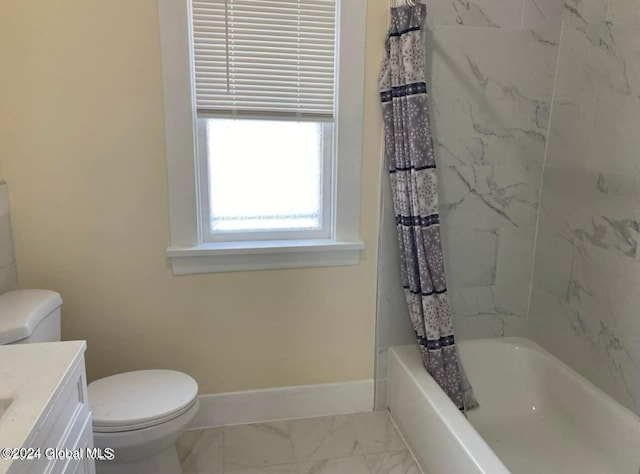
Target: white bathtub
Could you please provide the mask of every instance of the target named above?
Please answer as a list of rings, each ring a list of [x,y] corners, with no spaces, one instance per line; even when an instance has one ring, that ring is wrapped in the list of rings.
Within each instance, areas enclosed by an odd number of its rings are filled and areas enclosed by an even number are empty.
[[[580,473],[614,474],[621,473],[638,474],[640,470],[640,419],[535,343],[523,338],[505,338],[490,340],[466,341],[459,344],[460,353],[481,407],[470,412],[468,421],[423,369],[417,346],[394,347],[390,350],[389,373],[389,405],[392,416],[426,474],[507,473],[523,474]]]

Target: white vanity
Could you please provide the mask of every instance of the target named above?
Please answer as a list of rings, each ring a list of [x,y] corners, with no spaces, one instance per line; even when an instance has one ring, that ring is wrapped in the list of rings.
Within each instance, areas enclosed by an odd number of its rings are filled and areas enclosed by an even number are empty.
[[[0,451],[0,474],[86,473],[95,474],[94,461],[87,454],[87,448],[93,448],[92,422],[88,404],[84,357],[86,346],[84,341],[19,344],[0,346]],[[6,460],[7,456],[17,458]]]

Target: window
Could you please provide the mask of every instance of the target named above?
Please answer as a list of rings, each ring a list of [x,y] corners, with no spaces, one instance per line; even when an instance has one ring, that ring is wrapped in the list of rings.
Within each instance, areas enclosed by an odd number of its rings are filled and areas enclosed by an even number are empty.
[[[271,120],[229,119],[200,119],[202,143],[199,159],[204,160],[203,184],[201,193],[204,227],[203,240],[210,241],[248,240],[286,238],[330,238],[331,208],[331,190],[330,186],[332,123]]]
[[[363,244],[359,241],[359,180],[361,156],[365,0],[159,0],[171,230],[172,243],[167,252],[175,274],[273,268],[357,264]]]

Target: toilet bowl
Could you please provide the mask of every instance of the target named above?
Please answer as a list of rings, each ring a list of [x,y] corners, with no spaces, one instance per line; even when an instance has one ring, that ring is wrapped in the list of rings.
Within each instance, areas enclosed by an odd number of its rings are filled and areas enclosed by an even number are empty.
[[[94,442],[95,448],[114,448],[115,459],[108,461],[96,461],[96,474],[135,474],[142,473],[173,474],[181,472],[175,445],[176,440],[196,414],[198,407],[197,393],[198,385],[190,376],[179,372],[167,370],[144,370],[115,375],[94,381],[88,385],[88,393],[93,419]]]
[[[198,410],[197,381],[184,373],[168,370],[142,370],[115,375],[94,381],[87,386],[93,421],[94,447],[103,449],[110,448],[114,450],[114,460],[96,461],[96,474],[178,474],[182,472],[174,443],[184,431]],[[47,290],[17,290],[0,295],[0,345],[36,342],[54,342],[60,340],[61,297],[58,293]]]

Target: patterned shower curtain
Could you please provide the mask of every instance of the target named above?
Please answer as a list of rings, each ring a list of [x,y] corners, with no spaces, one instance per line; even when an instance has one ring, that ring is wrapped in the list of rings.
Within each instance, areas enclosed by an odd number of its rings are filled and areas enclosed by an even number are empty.
[[[386,44],[386,51],[380,74],[380,87],[385,133],[385,154],[390,175],[401,258],[401,276],[412,324],[417,337],[425,368],[461,411],[477,406],[459,361],[453,331],[452,317],[448,300],[440,238],[436,165],[429,120],[423,55],[422,28],[426,14],[426,6],[418,3],[414,6],[404,6],[391,9],[391,24]]]

